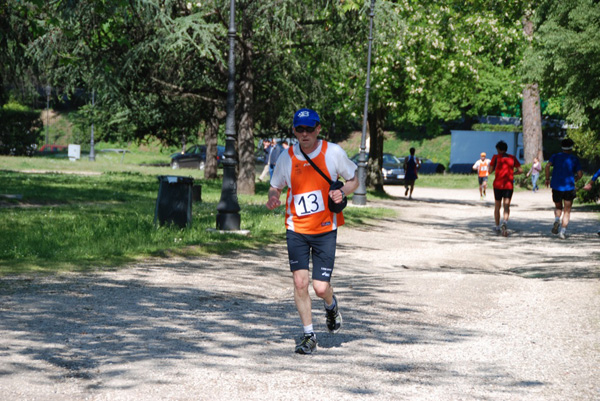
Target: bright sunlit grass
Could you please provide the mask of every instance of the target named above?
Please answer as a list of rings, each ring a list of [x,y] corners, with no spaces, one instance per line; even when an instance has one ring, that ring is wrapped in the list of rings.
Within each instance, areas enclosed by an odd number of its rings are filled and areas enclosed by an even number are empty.
[[[225,254],[237,249],[267,247],[271,242],[285,242],[284,208],[270,211],[264,207],[268,187],[266,183],[257,183],[256,195],[239,195],[241,229],[250,231],[250,235],[222,235],[206,229],[216,227],[216,208],[221,196],[221,180],[196,180],[202,187],[202,202],[195,202],[192,207],[192,227],[185,229],[174,227],[157,227],[154,222],[155,204],[158,192],[160,169],[145,168],[144,174],[135,171],[115,172],[109,171],[98,175],[48,174],[0,171],[1,194],[19,194],[21,199],[1,199],[0,218],[0,275],[39,272],[78,271],[101,268],[114,268],[148,257],[167,257],[173,255]],[[373,208],[347,208],[345,212],[348,224],[363,224],[373,219],[395,216],[393,211]]]

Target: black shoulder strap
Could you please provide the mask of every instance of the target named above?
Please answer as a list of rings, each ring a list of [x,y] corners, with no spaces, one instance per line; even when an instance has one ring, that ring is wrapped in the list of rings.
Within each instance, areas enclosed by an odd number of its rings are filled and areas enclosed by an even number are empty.
[[[300,150],[302,154],[305,158],[318,173],[331,185],[333,182],[323,171],[316,166],[316,165],[301,148],[300,144],[298,144]]]

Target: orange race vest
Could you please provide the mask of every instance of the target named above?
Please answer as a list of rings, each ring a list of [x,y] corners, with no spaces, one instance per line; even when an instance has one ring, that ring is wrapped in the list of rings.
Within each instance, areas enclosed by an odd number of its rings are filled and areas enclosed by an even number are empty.
[[[291,184],[287,191],[286,208],[286,228],[301,234],[319,234],[331,231],[344,224],[343,213],[335,214],[328,209],[328,201],[329,185],[317,171],[312,167],[308,161],[297,159],[291,146],[288,151],[292,161],[291,174]],[[325,154],[327,150],[327,141],[322,141],[321,151],[317,157],[311,159],[323,172],[329,176],[329,171],[326,165]]]
[[[478,169],[478,176],[481,177],[487,177],[489,174],[489,162],[485,161],[481,162],[481,160]]]

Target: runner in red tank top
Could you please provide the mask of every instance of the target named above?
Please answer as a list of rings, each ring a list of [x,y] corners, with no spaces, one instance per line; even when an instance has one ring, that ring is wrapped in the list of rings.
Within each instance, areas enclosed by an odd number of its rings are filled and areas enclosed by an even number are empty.
[[[494,212],[495,226],[494,230],[504,236],[508,236],[507,225],[510,213],[510,205],[513,193],[513,185],[515,169],[517,174],[523,173],[520,163],[515,156],[506,153],[508,146],[504,141],[500,141],[495,145],[499,154],[494,155],[490,164],[490,174],[495,171],[495,178],[493,183],[495,200],[495,207]],[[504,208],[503,219],[500,227],[500,209],[503,204]]]

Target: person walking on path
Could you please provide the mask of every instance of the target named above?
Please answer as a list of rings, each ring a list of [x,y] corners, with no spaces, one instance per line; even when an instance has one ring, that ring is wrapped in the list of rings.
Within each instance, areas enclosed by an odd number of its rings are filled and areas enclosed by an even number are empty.
[[[410,148],[410,155],[406,157],[404,161],[405,181],[405,186],[406,190],[405,192],[405,196],[409,195],[409,199],[412,199],[412,195],[414,188],[415,180],[419,178],[417,172],[420,167],[420,161],[415,155],[415,147]]]
[[[514,188],[514,173],[522,174],[523,171],[519,162],[515,156],[506,153],[508,148],[507,144],[503,141],[499,141],[496,145],[497,154],[493,156],[490,165],[490,174],[495,172],[495,176],[493,184],[495,201],[494,214],[495,225],[494,229],[496,233],[500,232],[504,237],[508,236],[507,224],[509,219],[511,202]],[[500,210],[503,205],[503,218],[500,226]]]
[[[527,172],[527,177],[531,176],[532,182],[532,190],[534,194],[539,188],[537,184],[542,168],[542,166],[537,157],[536,156],[533,160],[532,166],[528,173]]]
[[[263,140],[264,162],[264,166],[263,170],[258,178],[261,182],[266,179],[267,174],[269,174],[269,157],[271,144],[271,140],[265,139]]]
[[[297,111],[293,119],[294,134],[299,143],[291,147],[278,159],[271,182],[266,207],[271,210],[281,205],[280,197],[284,187],[288,187],[285,208],[285,219],[288,256],[294,284],[294,300],[303,326],[304,336],[295,349],[295,353],[310,354],[317,349],[317,338],[313,327],[311,299],[309,293],[309,260],[312,256],[312,284],[316,295],[324,301],[325,305],[327,330],[332,333],[336,333],[341,329],[342,319],[337,298],[330,283],[334,266],[338,227],[344,224],[343,214],[330,211],[328,197],[336,203],[341,203],[345,197],[358,188],[357,168],[340,146],[318,138],[321,128],[319,115],[313,110],[304,108]],[[330,190],[330,185],[305,158],[302,152],[308,156],[316,165],[335,182],[340,176],[346,181],[340,189]]]
[[[562,151],[551,156],[545,168],[546,179],[545,184],[552,188],[552,199],[555,204],[554,214],[555,218],[551,232],[558,235],[560,239],[566,239],[566,230],[570,220],[570,215],[573,202],[576,196],[575,182],[582,178],[583,173],[579,159],[571,153],[574,143],[571,139],[567,138],[561,142],[561,147]],[[549,171],[551,166],[553,167],[552,172]]]
[[[592,177],[590,181],[586,184],[584,185],[583,189],[587,191],[589,191],[592,189],[593,185],[596,181],[600,175],[600,168]],[[597,233],[600,237],[600,230],[598,230]]]
[[[478,179],[480,196],[480,200],[484,200],[486,196],[486,192],[489,173],[490,160],[486,158],[486,153],[482,152],[480,155],[480,159],[473,165],[473,170],[476,170],[478,173]]]
[[[280,143],[278,143],[273,137],[271,144],[268,157],[269,171],[270,177],[272,178],[275,166],[277,161],[279,157],[284,151],[284,150]]]

